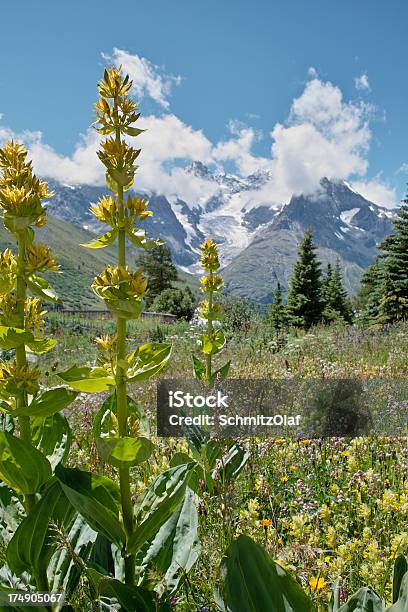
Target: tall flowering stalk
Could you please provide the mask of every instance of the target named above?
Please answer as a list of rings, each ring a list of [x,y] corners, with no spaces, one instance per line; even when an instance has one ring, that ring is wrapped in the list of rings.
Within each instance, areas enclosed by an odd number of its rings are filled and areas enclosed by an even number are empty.
[[[84,246],[91,248],[102,248],[117,242],[117,265],[108,267],[95,278],[92,287],[116,318],[116,334],[112,337],[105,337],[97,340],[100,355],[97,366],[92,368],[72,368],[60,376],[76,390],[94,392],[113,389],[114,393],[108,401],[112,427],[107,433],[100,428],[107,421],[97,417],[95,426],[96,440],[102,458],[118,468],[120,487],[121,512],[124,534],[124,543],[119,528],[109,536],[121,546],[125,561],[125,579],[127,584],[134,583],[135,561],[134,554],[129,554],[129,543],[134,532],[135,522],[131,493],[129,468],[148,459],[153,449],[152,442],[138,433],[134,403],[127,395],[128,382],[144,380],[151,377],[165,365],[170,357],[171,345],[167,343],[150,343],[140,346],[127,355],[126,348],[127,320],[139,318],[143,308],[143,298],[147,289],[147,279],[140,270],[132,271],[127,263],[126,245],[128,240],[138,248],[148,249],[162,242],[147,239],[146,232],[135,225],[152,214],[147,208],[149,203],[139,196],[125,193],[133,186],[140,150],[129,144],[128,138],[138,136],[143,130],[133,126],[139,117],[136,104],[130,97],[132,83],[127,76],[123,77],[120,69],[110,67],[104,74],[104,78],[98,85],[100,98],[96,105],[97,119],[96,131],[107,137],[102,141],[97,155],[106,168],[106,183],[112,194],[100,198],[99,202],[91,207],[91,211],[98,220],[109,227],[108,231],[96,240]]]
[[[223,310],[220,304],[216,302],[216,295],[222,292],[224,286],[222,278],[218,273],[220,266],[219,258],[216,244],[213,240],[209,239],[201,244],[200,249],[200,255],[201,265],[205,273],[200,279],[201,289],[206,297],[200,304],[199,309],[200,316],[207,321],[205,334],[201,336],[200,343],[200,347],[204,358],[204,362],[193,355],[193,365],[195,377],[199,380],[206,381],[211,384],[214,382],[215,378],[222,379],[228,375],[230,365],[230,361],[213,373],[213,356],[217,354],[224,348],[226,341],[224,333],[220,328],[216,329],[213,322],[222,320],[223,316]]]
[[[34,175],[31,161],[27,161],[27,152],[23,145],[9,140],[0,150],[0,204],[4,226],[13,237],[17,247],[15,255],[9,248],[0,254],[0,348],[15,352],[11,360],[0,363],[0,414],[4,429],[0,433],[0,477],[9,493],[1,499],[1,524],[0,543],[5,547],[9,569],[16,574],[27,572],[32,578],[38,589],[48,590],[47,571],[47,555],[51,550],[51,544],[45,544],[49,515],[43,514],[36,524],[35,544],[31,540],[30,531],[41,510],[43,495],[48,495],[48,507],[52,496],[55,503],[60,491],[50,484],[54,465],[63,458],[60,452],[64,437],[66,446],[63,455],[69,451],[70,431],[65,418],[57,412],[72,402],[77,393],[62,387],[45,390],[40,387],[40,370],[28,358],[28,354],[42,354],[54,348],[56,341],[42,337],[44,311],[41,300],[57,300],[49,284],[40,274],[47,272],[57,272],[58,266],[48,246],[35,241],[35,229],[45,225],[47,221],[44,200],[52,196],[45,183]],[[16,502],[22,502],[26,515],[14,532],[8,519],[7,495]],[[51,422],[56,425],[53,452],[51,441],[47,436]],[[19,437],[14,432],[14,423],[18,421]]]

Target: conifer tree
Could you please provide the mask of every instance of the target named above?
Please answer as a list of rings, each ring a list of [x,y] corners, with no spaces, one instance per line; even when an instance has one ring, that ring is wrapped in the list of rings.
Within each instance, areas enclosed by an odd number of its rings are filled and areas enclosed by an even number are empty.
[[[379,306],[379,319],[383,322],[392,322],[397,320],[406,319],[408,316],[408,194],[403,201],[396,218],[393,222],[394,230],[391,235],[386,238],[380,246],[383,253],[385,273],[382,288],[382,295]]]
[[[342,320],[350,323],[352,318],[351,308],[348,299],[347,293],[344,288],[340,260],[337,259],[334,270],[329,262],[326,275],[323,281],[322,292],[322,296],[324,304],[323,319],[328,322],[338,320]]]
[[[379,307],[382,296],[382,292],[384,279],[384,262],[379,256],[375,261],[365,272],[362,277],[359,291],[357,297],[357,304],[361,314],[361,320],[365,323],[373,323],[377,321],[379,316]]]
[[[285,329],[287,327],[288,319],[286,311],[286,307],[283,302],[282,292],[280,283],[278,281],[276,288],[274,296],[274,301],[270,304],[268,315],[268,319],[272,327],[275,331],[277,335],[280,335]]]
[[[165,245],[159,244],[144,254],[138,260],[139,265],[141,266],[148,278],[149,284],[149,289],[145,299],[147,305],[151,304],[157,296],[161,294],[164,290],[172,288],[172,282],[177,281],[178,277],[177,269],[173,263],[170,249]]]
[[[317,258],[316,253],[316,247],[314,243],[311,230],[307,230],[304,236],[298,252],[299,258],[294,267],[290,283],[290,289],[288,295],[288,308],[289,322],[294,326],[309,329],[311,326],[320,322],[322,318],[323,304],[321,294],[321,274],[320,263]]]

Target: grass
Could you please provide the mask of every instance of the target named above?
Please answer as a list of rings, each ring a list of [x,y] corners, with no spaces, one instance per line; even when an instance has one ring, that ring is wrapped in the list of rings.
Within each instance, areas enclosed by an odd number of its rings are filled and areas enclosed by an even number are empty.
[[[342,600],[361,586],[371,584],[386,600],[390,599],[392,565],[396,555],[408,551],[408,450],[406,440],[387,438],[306,440],[252,438],[243,440],[251,455],[243,473],[216,498],[203,493],[198,503],[202,553],[177,597],[175,611],[216,610],[212,589],[220,583],[219,567],[221,554],[233,537],[244,532],[265,546],[272,556],[297,577],[313,598],[319,610],[326,610],[331,588],[337,578],[342,578]],[[345,377],[407,376],[408,323],[373,329],[340,326],[320,327],[307,334],[291,335],[282,349],[278,352],[272,333],[260,318],[256,318],[245,332],[236,331],[230,338],[221,360],[232,359],[231,377],[265,378],[308,377]],[[52,312],[47,316],[47,326],[58,341],[56,349],[39,360],[48,386],[58,383],[56,373],[75,364],[93,363],[96,356],[94,337],[114,330],[114,321],[75,318]],[[200,330],[184,322],[168,325],[142,320],[129,324],[129,349],[145,341],[166,339],[173,341],[173,357],[159,377],[191,377],[191,353],[195,351]],[[107,394],[81,394],[67,412],[74,436],[69,464],[115,477],[115,472],[110,466],[101,463],[93,441],[92,428],[93,416]],[[154,437],[156,390],[156,380],[131,385],[131,394],[149,415],[156,450],[148,463],[132,470],[132,494],[137,497],[162,469],[169,468],[169,460],[176,451],[188,451],[186,441]],[[268,527],[262,526],[261,519],[267,519]]]

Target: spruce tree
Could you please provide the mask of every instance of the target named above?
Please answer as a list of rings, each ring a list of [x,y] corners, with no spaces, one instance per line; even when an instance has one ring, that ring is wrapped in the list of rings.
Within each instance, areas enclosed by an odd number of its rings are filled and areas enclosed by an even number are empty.
[[[324,304],[323,319],[327,322],[341,320],[347,322],[351,322],[352,315],[347,293],[344,288],[340,261],[338,258],[334,270],[329,262],[327,268],[327,272],[323,280],[322,289],[322,296]]]
[[[164,245],[158,245],[141,256],[138,261],[139,264],[143,269],[148,278],[149,287],[149,291],[145,299],[148,306],[151,305],[155,298],[165,290],[172,288],[172,282],[177,281],[178,277],[177,269],[173,263],[170,249]]]
[[[378,320],[379,314],[379,308],[382,297],[382,292],[385,272],[384,269],[384,262],[382,258],[378,257],[375,261],[365,272],[362,277],[360,286],[357,297],[357,306],[360,311],[361,320],[365,323],[370,324],[374,323]]]
[[[323,303],[321,295],[321,276],[320,263],[317,258],[316,253],[316,247],[314,243],[311,230],[307,230],[304,236],[298,252],[298,260],[295,264],[290,283],[290,289],[288,295],[288,310],[289,320],[292,325],[308,329],[313,325],[319,323],[322,319]]]
[[[277,335],[280,335],[285,329],[287,327],[288,319],[286,311],[286,307],[283,302],[282,292],[280,283],[278,281],[276,288],[274,296],[274,301],[270,304],[268,315],[268,319],[272,327],[275,331]]]
[[[385,274],[382,289],[382,296],[379,306],[379,319],[383,322],[391,322],[408,318],[408,194],[403,201],[396,218],[393,222],[394,230],[391,235],[386,238],[380,246],[383,253]]]

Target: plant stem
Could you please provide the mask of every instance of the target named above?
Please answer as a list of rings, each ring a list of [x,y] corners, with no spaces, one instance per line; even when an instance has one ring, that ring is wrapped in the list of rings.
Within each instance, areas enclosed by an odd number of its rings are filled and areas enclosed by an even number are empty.
[[[18,267],[16,293],[16,306],[18,321],[18,327],[25,330],[25,304],[27,288],[24,272],[25,266],[26,244],[24,231],[18,234]],[[30,420],[30,416],[19,416],[19,422],[20,436],[23,441],[30,445],[32,444]],[[38,590],[45,591],[49,590],[46,568],[41,566],[38,571],[35,577]],[[23,344],[16,348],[16,363],[18,368],[22,368],[27,366],[27,362],[25,345]],[[35,493],[25,495],[26,510],[28,514],[32,511],[36,503]],[[16,399],[16,408],[27,407],[27,393],[23,390]]]
[[[117,409],[119,436],[124,437],[128,435],[128,414],[126,380],[126,373],[121,364],[126,360],[126,346],[127,324],[126,319],[117,316],[117,358],[116,375]],[[119,468],[119,475],[121,496],[122,514],[125,532],[128,540],[133,532],[134,522],[130,485],[129,468]],[[122,267],[126,267],[126,232],[121,226],[118,233],[118,265]],[[132,555],[125,558],[125,580],[126,584],[134,584],[134,577],[135,557]],[[119,223],[123,222],[124,214],[123,187],[118,185],[118,191],[117,198]],[[116,140],[120,142],[120,132],[118,128],[116,131]]]
[[[207,353],[206,360],[206,377],[207,381],[210,381],[212,374],[212,355]],[[207,334],[211,342],[213,332],[213,323],[212,319],[208,319],[207,324]],[[213,295],[212,290],[209,294],[208,303],[209,301],[209,312],[211,312],[213,304]],[[212,271],[209,276],[213,276]]]
[[[25,312],[26,284],[24,275],[25,257],[26,246],[24,233],[20,233],[18,237],[18,266],[16,296],[16,306],[18,321],[18,327],[25,330]],[[30,416],[20,416],[18,419],[19,423],[20,435],[23,440],[29,444],[32,443],[31,435],[30,420]],[[19,369],[27,366],[26,352],[24,344],[16,348],[16,364]],[[16,407],[18,408],[27,406],[27,394],[23,390],[16,399]],[[29,494],[25,496],[26,505],[28,513],[32,510],[35,504],[35,494]]]

